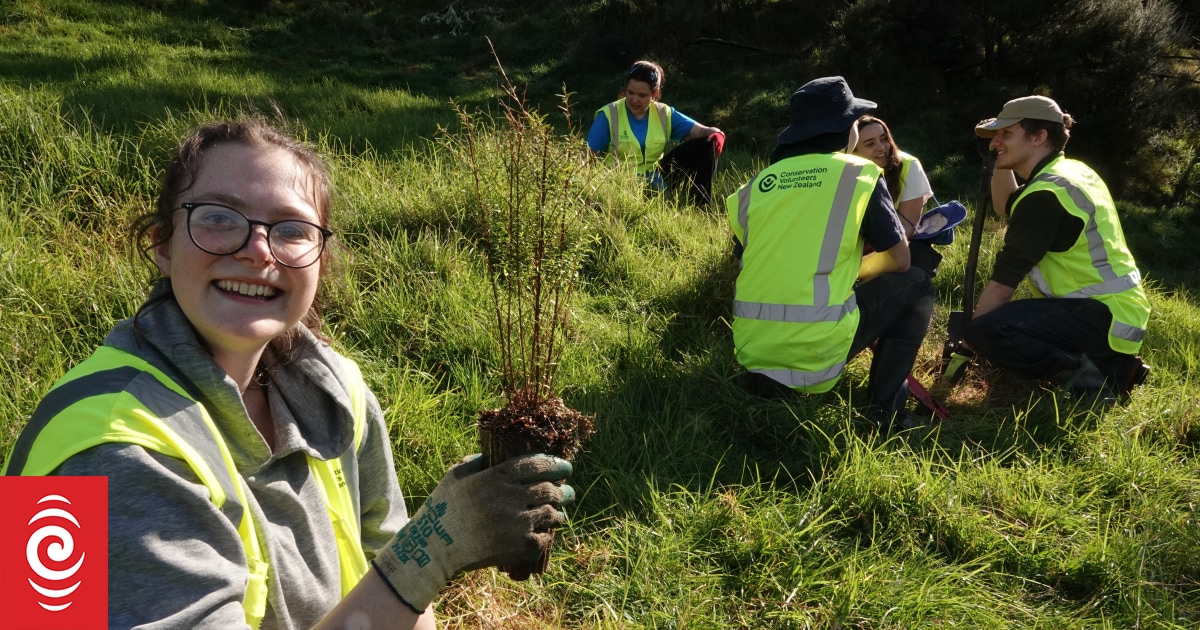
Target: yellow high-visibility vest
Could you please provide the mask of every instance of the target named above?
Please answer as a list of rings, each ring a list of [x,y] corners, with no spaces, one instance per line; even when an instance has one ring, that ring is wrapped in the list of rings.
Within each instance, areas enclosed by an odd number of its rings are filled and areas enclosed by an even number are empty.
[[[610,141],[609,152],[604,156],[606,160],[616,159],[621,163],[632,165],[641,176],[654,170],[665,151],[665,147],[671,136],[671,107],[657,101],[651,101],[647,111],[648,118],[644,149],[633,132],[624,98],[623,98],[597,110],[596,115],[604,113],[609,123],[610,133]]]
[[[259,545],[256,525],[248,507],[245,490],[228,447],[206,409],[170,377],[140,358],[117,348],[102,345],[86,360],[65,374],[41,401],[6,462],[3,475],[46,476],[75,454],[102,443],[128,443],[185,461],[209,492],[211,501],[237,528],[247,559],[249,576],[243,605],[249,627],[258,628],[266,612],[269,565],[266,549]],[[356,454],[366,425],[366,387],[357,364],[343,357],[354,421],[354,442],[341,457],[325,461],[308,456],[309,467],[327,507],[337,541],[343,598],[366,573],[368,566],[362,547],[358,505],[346,484],[344,467],[357,467]]]
[[[859,231],[870,199],[882,171],[871,161],[847,153],[800,155],[770,165],[726,200],[729,224],[744,248],[741,268],[735,288],[733,331],[736,357],[747,370],[761,373],[795,390],[808,393],[828,391],[839,381],[860,319],[853,288],[861,262],[863,244]]]
[[[1033,178],[1012,204],[1010,216],[1020,212],[1020,201],[1035,191],[1051,191],[1067,212],[1081,220],[1084,226],[1076,242],[1065,252],[1047,252],[1028,275],[1037,290],[1046,296],[1064,298],[1087,298],[1099,300],[1108,307],[1113,317],[1108,336],[1110,348],[1119,353],[1135,354],[1140,350],[1149,320],[1150,306],[1142,285],[1140,272],[1125,240],[1114,203],[1105,184],[1091,168],[1081,162],[1058,156]]]
[[[895,205],[898,209],[905,185],[912,165],[917,159],[913,156],[902,151],[898,151],[898,157],[900,162],[899,183],[896,195],[894,199]]]

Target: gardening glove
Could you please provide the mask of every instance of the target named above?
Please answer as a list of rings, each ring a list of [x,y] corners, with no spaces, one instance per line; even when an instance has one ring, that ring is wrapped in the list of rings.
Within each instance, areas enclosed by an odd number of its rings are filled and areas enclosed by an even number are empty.
[[[708,137],[713,144],[715,157],[719,157],[721,155],[725,141],[725,135],[722,131],[718,130],[708,136]]]
[[[485,469],[483,458],[477,454],[465,458],[449,470],[417,513],[375,557],[372,564],[396,594],[418,614],[426,609],[441,588],[459,571],[536,560],[552,529],[563,524],[565,516],[559,507],[574,500],[575,489],[561,483],[572,472],[571,464],[566,460],[542,454],[517,457]]]

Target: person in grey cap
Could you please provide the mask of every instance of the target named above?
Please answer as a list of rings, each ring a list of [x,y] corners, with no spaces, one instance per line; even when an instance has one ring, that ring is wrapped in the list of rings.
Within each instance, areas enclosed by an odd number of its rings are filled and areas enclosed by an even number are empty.
[[[997,255],[991,279],[980,294],[965,338],[969,347],[992,363],[1029,378],[1046,378],[1089,404],[1111,404],[1145,379],[1149,369],[1137,355],[1145,336],[1150,310],[1136,263],[1126,243],[1113,199],[1101,178],[1082,162],[1066,158],[1063,152],[1074,120],[1053,100],[1043,96],[1027,96],[1007,102],[998,116],[978,123],[975,134],[988,139],[995,158],[992,193],[997,213],[1010,217],[1003,248]],[[1045,299],[1010,301],[1017,286],[1026,275]],[[1026,183],[1018,187],[1017,176]]]
[[[725,201],[741,266],[735,290],[733,330],[736,358],[747,369],[746,386],[753,393],[772,395],[827,392],[838,382],[848,361],[868,346],[877,343],[870,370],[866,416],[883,429],[908,428],[921,423],[905,409],[908,393],[906,380],[928,327],[933,305],[933,289],[927,273],[910,268],[909,247],[878,165],[851,152],[858,139],[854,123],[859,116],[877,107],[874,102],[854,97],[843,77],[824,77],[805,84],[790,97],[790,124],[780,135],[769,165]],[[874,250],[864,257],[864,242]]]

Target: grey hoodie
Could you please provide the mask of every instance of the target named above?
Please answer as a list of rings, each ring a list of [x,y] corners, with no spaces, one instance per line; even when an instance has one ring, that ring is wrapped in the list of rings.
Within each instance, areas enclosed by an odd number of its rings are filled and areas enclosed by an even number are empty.
[[[352,444],[353,423],[342,370],[333,349],[304,329],[299,357],[272,372],[268,393],[277,442],[274,454],[251,423],[236,385],[211,358],[174,300],[169,297],[141,313],[138,334],[129,319],[118,324],[102,343],[133,353],[181,382],[206,408],[227,443],[247,492],[247,500],[270,561],[268,605],[262,628],[309,628],[331,610],[341,598],[339,561],[333,528],[317,485],[309,472],[306,454],[323,460],[337,457]],[[64,462],[55,474],[108,476],[109,480],[109,627],[114,628],[245,628],[242,604],[248,573],[244,551],[235,527],[210,501],[205,487],[184,462],[133,445],[106,444],[83,451]],[[370,559],[408,519],[395,473],[387,428],[377,399],[367,392],[367,427],[358,451],[359,475],[348,480],[361,505],[362,546]],[[151,295],[161,295],[167,287],[159,285]]]

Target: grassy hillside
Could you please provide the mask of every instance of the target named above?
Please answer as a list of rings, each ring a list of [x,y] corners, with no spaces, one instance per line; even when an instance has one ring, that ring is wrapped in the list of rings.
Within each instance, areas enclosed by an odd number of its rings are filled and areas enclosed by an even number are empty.
[[[490,570],[457,580],[437,606],[450,628],[1191,628],[1200,623],[1199,462],[1200,277],[1190,251],[1200,237],[1196,209],[1120,205],[1129,241],[1146,274],[1154,311],[1143,355],[1156,369],[1128,403],[1101,415],[1074,411],[1056,392],[997,375],[975,374],[955,390],[934,387],[954,416],[930,428],[888,438],[862,428],[851,409],[864,395],[868,358],[859,356],[833,393],[790,403],[755,400],[739,388],[729,326],[734,267],[723,213],[642,196],[634,183],[597,170],[598,204],[587,223],[594,236],[558,381],[569,405],[595,415],[596,432],[571,481],[581,491],[546,575],[520,584]],[[45,390],[144,299],[149,270],[128,246],[128,221],[150,206],[161,164],[174,139],[201,120],[275,108],[330,155],[338,189],[333,224],[347,254],[345,276],[326,288],[328,333],[360,363],[389,420],[401,484],[415,508],[453,461],[476,450],[475,413],[500,404],[486,277],[474,242],[459,223],[469,172],[442,150],[437,127],[456,127],[451,98],[469,108],[495,108],[499,76],[482,35],[491,35],[510,75],[562,126],[552,95],[566,83],[576,105],[574,127],[615,92],[621,68],[609,62],[638,51],[597,49],[591,61],[564,43],[589,25],[554,3],[448,5],[472,13],[465,35],[453,35],[445,4],[273,3],[256,12],[215,2],[16,2],[0,7],[0,384],[0,452],[5,453]],[[916,371],[924,383],[935,380],[947,311],[959,307],[968,233],[961,231],[935,280],[940,302]],[[725,125],[725,114],[685,88],[722,83],[720,64],[669,75],[669,102]],[[976,166],[961,158],[927,162],[940,196],[972,200]],[[731,141],[716,190],[728,195],[760,166],[760,148]],[[738,98],[768,113],[794,80],[764,76]],[[984,240],[982,277],[1002,241],[1003,224],[991,220]],[[912,128],[912,146],[957,142],[949,132]],[[783,121],[765,118],[744,124],[774,131]]]

